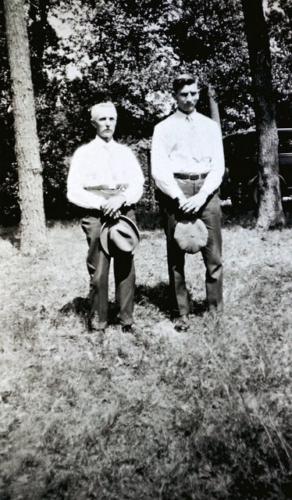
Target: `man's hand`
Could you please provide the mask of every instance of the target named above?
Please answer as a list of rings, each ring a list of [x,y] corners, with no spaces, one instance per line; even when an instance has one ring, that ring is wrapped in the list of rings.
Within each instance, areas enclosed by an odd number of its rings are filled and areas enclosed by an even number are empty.
[[[113,197],[105,201],[105,202],[102,207],[102,208],[104,215],[112,218],[116,218],[119,217],[120,213],[120,209],[125,202],[125,197],[121,194],[119,195],[113,196]]]
[[[183,193],[181,193],[179,197],[176,198],[177,203],[179,208],[181,208],[181,207],[187,200],[187,199]]]
[[[187,213],[198,212],[200,209],[205,203],[208,197],[208,194],[202,190],[196,194],[187,199],[186,201],[181,204],[180,205],[180,209],[185,213]]]

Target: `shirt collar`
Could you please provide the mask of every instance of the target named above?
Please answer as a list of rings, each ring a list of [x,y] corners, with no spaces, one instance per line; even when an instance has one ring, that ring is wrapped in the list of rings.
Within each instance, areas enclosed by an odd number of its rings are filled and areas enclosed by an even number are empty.
[[[101,147],[107,150],[109,150],[116,146],[116,141],[113,139],[112,139],[108,142],[107,142],[102,139],[97,135],[96,136],[94,140],[95,144],[99,147]]]
[[[188,114],[184,113],[180,110],[178,108],[176,111],[176,116],[187,121],[194,122],[197,116],[197,113],[196,108],[192,113]]]

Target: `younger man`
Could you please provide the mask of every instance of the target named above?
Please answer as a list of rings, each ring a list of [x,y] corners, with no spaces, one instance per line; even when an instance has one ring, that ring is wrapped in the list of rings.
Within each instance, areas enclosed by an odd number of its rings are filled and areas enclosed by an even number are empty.
[[[152,174],[158,189],[160,204],[164,219],[164,227],[166,235],[169,276],[173,311],[178,313],[180,319],[177,324],[178,329],[185,329],[188,324],[188,317],[190,310],[190,299],[186,288],[184,271],[185,253],[179,247],[174,237],[175,228],[177,221],[184,217],[195,221],[198,216],[203,220],[208,230],[208,238],[207,245],[202,251],[203,258],[206,269],[206,288],[208,305],[210,310],[222,310],[222,280],[223,274],[221,252],[222,243],[221,234],[221,212],[219,199],[217,194],[224,172],[224,160],[221,134],[218,125],[212,120],[196,111],[199,94],[198,80],[189,75],[185,74],[175,79],[173,83],[174,96],[177,104],[177,110],[170,116],[155,126],[152,144]]]

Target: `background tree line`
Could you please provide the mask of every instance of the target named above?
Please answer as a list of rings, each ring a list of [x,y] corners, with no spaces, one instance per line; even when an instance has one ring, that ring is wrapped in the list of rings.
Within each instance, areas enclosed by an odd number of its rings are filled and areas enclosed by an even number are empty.
[[[38,131],[43,172],[45,211],[48,217],[62,218],[73,214],[65,199],[65,186],[70,155],[78,145],[91,139],[94,133],[89,124],[89,107],[101,99],[110,98],[116,102],[119,112],[118,138],[131,144],[141,156],[146,170],[147,151],[154,124],[172,110],[171,81],[177,71],[185,70],[198,74],[203,85],[203,93],[200,105],[203,112],[219,115],[215,103],[219,104],[223,135],[255,126],[255,118],[252,85],[244,11],[253,2],[236,0],[140,0],[74,0],[70,2],[51,0],[33,0],[22,3],[27,22]],[[287,126],[291,115],[292,19],[292,7],[289,0],[264,0],[265,25],[268,29],[272,60],[272,78],[273,98],[277,105],[277,126]],[[1,223],[8,223],[19,220],[20,214],[18,199],[18,177],[14,147],[13,114],[3,4],[1,1],[0,21],[1,25],[0,49],[3,62],[1,70],[1,86],[0,151],[2,159],[0,194]],[[262,9],[261,0],[255,3]]]

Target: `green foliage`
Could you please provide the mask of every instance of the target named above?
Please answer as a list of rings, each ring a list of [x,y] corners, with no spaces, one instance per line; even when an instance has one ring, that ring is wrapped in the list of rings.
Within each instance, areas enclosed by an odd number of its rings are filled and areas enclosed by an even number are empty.
[[[117,138],[126,141],[133,136],[135,142],[151,137],[154,123],[171,113],[172,108],[171,81],[177,71],[190,71],[198,74],[205,89],[210,83],[218,95],[223,131],[227,133],[249,128],[254,122],[247,51],[240,0],[195,0],[106,0],[74,0],[69,3],[63,0],[28,1],[28,23],[41,153],[44,169],[45,203],[48,218],[69,215],[71,209],[65,200],[65,185],[69,158],[77,146],[92,139],[93,131],[90,126],[88,108],[99,100],[111,98],[117,105],[119,113]],[[269,24],[273,62],[273,74],[279,113],[279,123],[289,126],[291,113],[290,99],[292,86],[291,79],[291,6],[289,0],[270,0],[267,4],[266,16]],[[5,165],[1,173],[1,189],[10,192],[5,201],[5,214],[18,218],[14,165],[12,115],[11,100],[2,4],[0,8],[0,51],[3,63],[0,69],[1,82],[0,95],[0,130],[5,132],[5,139],[1,133],[0,152],[9,149],[9,158],[4,153]],[[202,111],[208,113],[207,97],[202,95]]]
[[[278,126],[290,126],[292,109],[291,99],[292,87],[292,24],[292,6],[290,0],[279,0],[276,2],[269,0],[266,13],[270,34],[270,41],[272,60],[272,64],[275,93],[276,100],[278,104]]]

